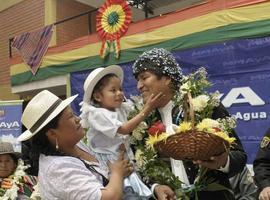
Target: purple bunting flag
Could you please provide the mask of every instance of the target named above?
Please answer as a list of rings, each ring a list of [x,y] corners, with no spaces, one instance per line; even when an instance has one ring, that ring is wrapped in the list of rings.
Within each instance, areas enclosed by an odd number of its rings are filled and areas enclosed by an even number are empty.
[[[41,63],[42,59],[45,54],[47,50],[53,33],[53,29],[54,25],[53,24],[31,32],[26,32],[20,35],[16,36],[13,42],[12,47],[16,48],[24,61],[30,68],[31,71],[33,75],[35,75]]]

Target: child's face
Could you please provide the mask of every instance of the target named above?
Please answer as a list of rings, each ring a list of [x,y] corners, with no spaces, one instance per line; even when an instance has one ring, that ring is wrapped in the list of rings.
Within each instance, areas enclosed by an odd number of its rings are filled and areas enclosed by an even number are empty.
[[[124,100],[124,96],[120,79],[116,77],[112,77],[108,80],[107,85],[105,85],[102,89],[102,90],[98,92],[95,98],[99,102],[100,106],[109,110],[115,110],[115,108],[119,108]]]
[[[1,155],[0,156],[0,178],[6,178],[13,173],[16,167],[16,164],[12,158],[9,154],[3,154]]]

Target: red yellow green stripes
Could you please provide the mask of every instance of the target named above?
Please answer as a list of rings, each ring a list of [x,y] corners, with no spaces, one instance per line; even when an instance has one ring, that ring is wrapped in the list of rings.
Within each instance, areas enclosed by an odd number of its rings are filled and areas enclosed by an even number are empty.
[[[95,42],[73,50],[46,56],[43,65],[35,77],[31,77],[25,69],[23,71],[23,64],[16,64],[11,67],[11,75],[12,85],[18,85],[23,83],[46,78],[56,75],[65,74],[70,72],[83,70],[111,64],[122,63],[131,61],[135,59],[137,55],[154,46],[161,46],[171,50],[179,50],[221,41],[247,37],[258,37],[269,33],[270,24],[269,23],[270,16],[269,11],[270,7],[270,3],[266,2],[248,6],[235,8],[227,10],[222,10],[184,20],[158,28],[153,30],[126,36],[121,39],[120,43],[122,51],[119,61],[111,57],[104,61],[97,58],[101,43]],[[151,20],[146,20],[146,23],[150,24]],[[178,16],[173,13],[174,17]]]
[[[249,8],[256,13],[260,12],[260,7],[267,7],[270,5],[264,4],[257,4],[263,2],[267,2],[267,0],[231,0],[227,1],[223,0],[214,0],[182,10],[169,14],[136,23],[134,23],[130,26],[126,35],[127,36],[131,35],[148,33],[154,30],[165,26],[194,18],[205,15],[209,13],[231,8],[240,7],[244,5],[255,5]],[[94,44],[100,42],[100,38],[96,34],[92,34],[94,35],[82,37],[68,43],[62,46],[53,47],[48,50],[47,55],[51,55],[65,52],[78,49],[88,44]],[[21,58],[16,57],[11,60],[12,65],[17,64],[22,62]],[[249,16],[248,12],[246,15]]]
[[[214,29],[204,31],[165,41],[161,43],[154,44],[137,48],[133,48],[127,49],[121,53],[121,56],[119,60],[115,59],[112,55],[104,62],[98,55],[76,60],[70,62],[57,65],[53,65],[43,68],[39,70],[37,76],[32,76],[30,72],[27,72],[15,75],[11,77],[11,81],[13,85],[19,85],[24,83],[31,79],[31,81],[40,80],[51,76],[52,70],[55,74],[60,75],[77,71],[91,69],[102,66],[107,66],[107,65],[124,63],[133,61],[136,57],[146,50],[150,49],[154,47],[163,47],[167,49],[172,51],[181,50],[213,43],[220,42],[226,40],[230,40],[236,38],[247,38],[255,35],[259,37],[267,35],[270,31],[270,20],[263,20],[263,21],[241,24],[243,25],[231,25]]]

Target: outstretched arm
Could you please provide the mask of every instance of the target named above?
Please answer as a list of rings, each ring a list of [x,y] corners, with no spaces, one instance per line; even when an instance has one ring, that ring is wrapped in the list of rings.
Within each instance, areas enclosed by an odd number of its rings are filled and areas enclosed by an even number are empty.
[[[157,104],[160,100],[160,99],[163,95],[164,94],[160,93],[156,95],[152,94],[149,99],[145,104],[142,110],[134,117],[127,122],[126,123],[122,123],[124,124],[118,128],[117,132],[124,135],[130,134],[139,124],[140,123],[156,108]]]

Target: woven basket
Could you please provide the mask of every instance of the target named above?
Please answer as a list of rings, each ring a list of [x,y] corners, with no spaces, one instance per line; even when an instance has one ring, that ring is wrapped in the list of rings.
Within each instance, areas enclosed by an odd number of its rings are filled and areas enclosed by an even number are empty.
[[[196,131],[192,130],[184,133],[175,134],[170,136],[164,141],[158,142],[154,147],[162,154],[177,160],[209,160],[213,156],[218,155],[226,151],[229,147],[229,143],[221,138],[211,133]]]
[[[209,160],[210,157],[218,155],[228,150],[230,145],[227,141],[211,133],[199,131],[195,130],[195,125],[194,112],[192,104],[192,99],[191,94],[188,93],[188,95],[186,99],[187,103],[184,107],[186,115],[185,118],[186,121],[191,121],[192,125],[192,130],[182,133],[177,133],[168,137],[166,140],[159,142],[155,144],[155,148],[162,154],[168,157],[178,160],[186,160],[184,159],[193,160]],[[189,115],[189,119],[188,118]]]

